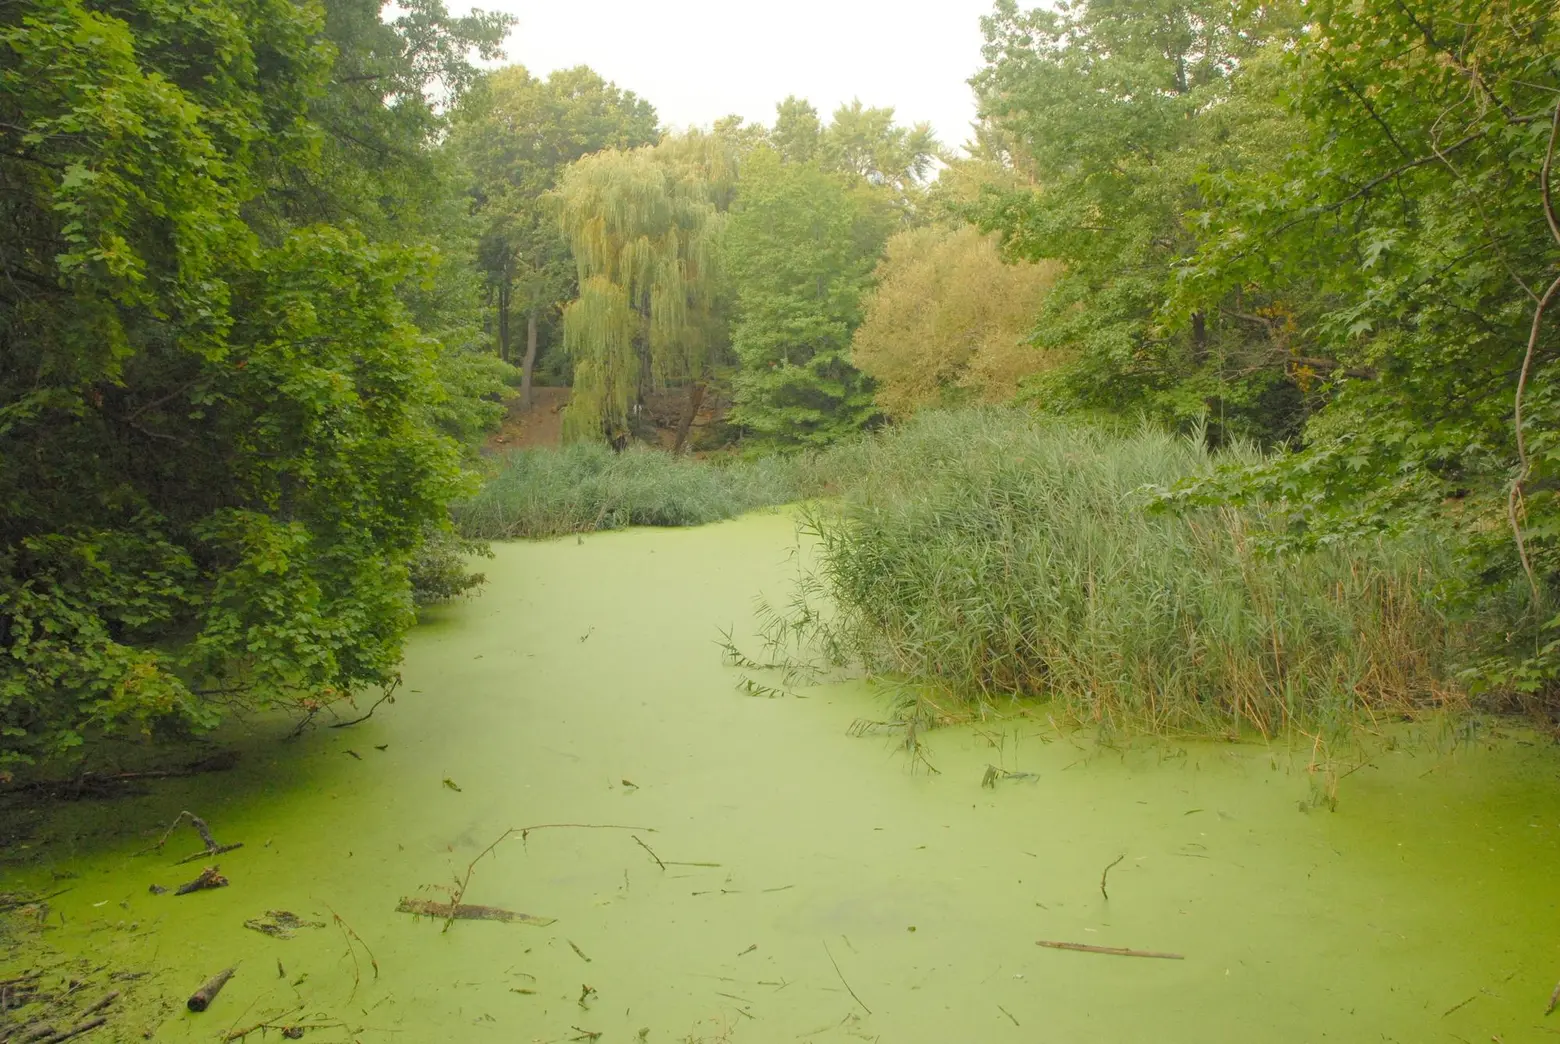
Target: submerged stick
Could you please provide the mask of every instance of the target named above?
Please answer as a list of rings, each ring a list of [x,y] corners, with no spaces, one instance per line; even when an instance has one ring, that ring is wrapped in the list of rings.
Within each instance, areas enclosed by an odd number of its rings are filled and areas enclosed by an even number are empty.
[[[381,704],[388,702],[394,703],[395,693],[403,681],[398,674],[390,685],[385,688],[383,694],[369,709],[366,714],[354,719],[334,723],[328,727],[334,729],[348,727],[358,724],[369,719]]]
[[[193,1012],[204,1012],[236,971],[236,966],[225,969],[211,978],[188,998],[187,1003],[188,1009]]]
[[[1037,940],[1037,945],[1055,949],[1110,955],[1161,959],[1184,960],[1184,955],[1174,953],[1140,950],[1121,947],[1105,947],[1088,944],[1058,941]]]
[[[840,980],[854,1000],[871,1016],[872,1011],[858,996],[845,978],[837,962],[833,957],[826,940],[823,940],[823,946]]]
[[[666,865],[654,851],[648,845],[635,835],[631,835],[633,841],[645,850],[663,871],[666,869]]]
[[[1107,865],[1102,873],[1100,884],[1100,889],[1103,897],[1108,901],[1108,893],[1106,888],[1108,872],[1115,866],[1124,860],[1125,855],[1123,854]]]

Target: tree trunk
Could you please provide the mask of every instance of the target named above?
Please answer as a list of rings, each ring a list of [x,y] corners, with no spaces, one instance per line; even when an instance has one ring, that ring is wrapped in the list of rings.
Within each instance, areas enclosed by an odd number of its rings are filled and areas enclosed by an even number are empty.
[[[532,380],[538,345],[538,318],[535,306],[529,312],[527,318],[527,335],[526,350],[522,365],[522,382],[521,391],[522,407],[529,409],[532,403]]]
[[[500,358],[506,362],[510,359],[509,344],[509,320],[510,288],[506,285],[500,285],[498,293],[498,353]]]
[[[1206,361],[1208,353],[1207,348],[1207,333],[1204,312],[1198,311],[1192,314],[1192,331],[1193,353],[1195,363],[1200,365]]]
[[[706,381],[701,378],[692,383],[689,388],[687,402],[684,412],[679,424],[673,449],[674,456],[680,454],[684,451],[693,422],[706,392]]]

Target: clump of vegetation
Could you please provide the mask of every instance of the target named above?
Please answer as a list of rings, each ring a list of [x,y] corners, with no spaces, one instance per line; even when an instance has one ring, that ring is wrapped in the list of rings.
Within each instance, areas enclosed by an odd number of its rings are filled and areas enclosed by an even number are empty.
[[[693,526],[723,520],[754,509],[792,501],[817,486],[815,461],[771,458],[716,464],[635,446],[619,454],[598,443],[574,443],[561,450],[525,450],[507,455],[479,494],[453,509],[459,533],[473,540],[542,537],[631,526]]]
[[[469,561],[476,557],[493,558],[493,552],[486,543],[464,538],[450,529],[429,524],[425,529],[421,546],[409,565],[410,583],[414,601],[419,607],[452,600],[472,592],[486,582],[485,574],[469,571]]]
[[[845,496],[809,508],[808,526],[819,542],[818,586],[835,604],[825,623],[808,610],[815,635],[849,660],[974,702],[1012,695],[1045,696],[1076,719],[1162,730],[1212,732],[1324,727],[1458,703],[1463,697],[1448,680],[1462,632],[1438,606],[1438,591],[1449,560],[1435,544],[1370,540],[1348,547],[1283,554],[1264,553],[1262,515],[1221,506],[1167,511],[1159,491],[1187,477],[1208,474],[1221,462],[1199,441],[1144,427],[1124,434],[1074,421],[1035,419],[1017,410],[931,413],[865,442]]]

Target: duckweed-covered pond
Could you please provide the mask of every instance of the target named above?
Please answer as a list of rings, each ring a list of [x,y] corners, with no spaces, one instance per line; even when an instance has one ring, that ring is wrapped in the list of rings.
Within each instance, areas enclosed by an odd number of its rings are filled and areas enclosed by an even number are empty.
[[[1412,733],[1345,779],[1337,811],[1307,810],[1309,748],[1138,740],[1115,748],[1054,728],[1041,713],[930,734],[934,774],[912,770],[893,739],[849,736],[854,719],[883,717],[883,696],[862,682],[798,690],[803,699],[747,697],[715,644],[722,627],[751,633],[754,595],[785,596],[795,535],[789,516],[769,513],[690,531],[637,531],[500,546],[481,597],[437,612],[412,636],[400,696],[364,723],[281,742],[282,723],[245,742],[236,770],[153,784],[143,796],[58,805],[25,848],[8,851],[5,889],[57,890],[44,928],[21,931],[12,970],[55,953],[140,972],[100,1039],[213,1040],[255,1024],[308,1025],[312,1041],[796,1041],[1539,1041],[1560,1038],[1560,1014],[1543,1015],[1560,970],[1560,752],[1519,735]],[[477,865],[464,900],[553,919],[551,925],[431,920],[396,912],[402,897],[434,899],[506,828],[557,822],[636,829],[547,829],[505,842]],[[182,827],[161,854],[137,855],[185,808],[206,817],[220,841],[245,844],[217,859],[231,886],[185,896],[149,892],[191,879],[202,863],[171,865],[199,843]],[[205,1014],[186,1013],[182,1000],[209,975],[236,963],[238,972]],[[1144,959],[1038,947],[1037,939],[1176,953],[1184,960]],[[280,909],[321,924],[278,939],[243,924]],[[981,786],[989,765],[1021,775]]]

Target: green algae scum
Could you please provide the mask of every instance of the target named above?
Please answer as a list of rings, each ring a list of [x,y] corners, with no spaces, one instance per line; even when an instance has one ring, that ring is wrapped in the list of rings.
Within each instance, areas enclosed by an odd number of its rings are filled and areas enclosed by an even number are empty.
[[[1347,778],[1337,810],[1309,809],[1308,749],[1155,740],[1108,748],[1051,726],[1042,713],[931,733],[932,772],[913,770],[894,740],[850,735],[853,720],[883,716],[883,695],[864,682],[799,688],[792,699],[745,696],[715,643],[723,629],[751,633],[755,595],[785,596],[796,532],[788,514],[762,514],[694,530],[621,532],[499,547],[481,597],[434,612],[412,637],[398,698],[353,728],[313,730],[287,743],[285,723],[244,742],[234,771],[154,783],[140,796],[59,805],[8,861],[2,891],[56,893],[41,917],[12,917],[3,980],[37,967],[97,966],[127,973],[110,1022],[79,1040],[281,1040],[284,1031],[318,1041],[1272,1041],[1540,1041],[1560,1038],[1560,1014],[1544,1015],[1560,971],[1560,755],[1524,737],[1404,735]],[[244,847],[176,866],[202,844],[182,826],[161,850],[142,854],[185,809],[205,818],[218,842]],[[238,970],[203,1014],[186,1011],[185,997],[230,966]],[[212,863],[231,884],[181,896],[172,891]],[[491,915],[453,919],[433,914],[453,899]],[[1179,955],[1172,961],[1096,951],[1115,949]]]

